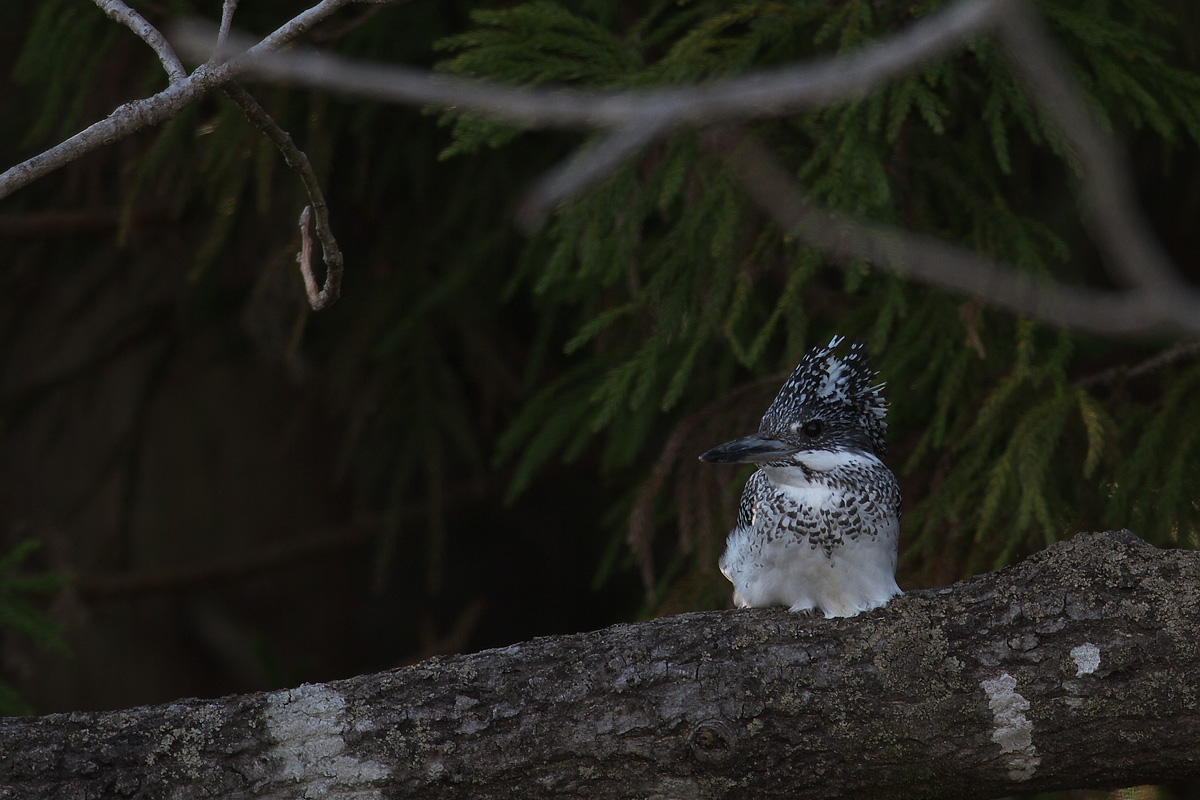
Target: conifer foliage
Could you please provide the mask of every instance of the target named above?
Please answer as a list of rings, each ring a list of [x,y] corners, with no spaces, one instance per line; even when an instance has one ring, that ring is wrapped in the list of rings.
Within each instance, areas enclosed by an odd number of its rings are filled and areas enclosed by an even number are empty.
[[[836,330],[866,339],[890,384],[894,465],[902,471],[907,501],[904,569],[930,576],[993,568],[1083,528],[1127,525],[1155,543],[1196,546],[1200,515],[1191,486],[1200,485],[1200,394],[1188,389],[1200,376],[1195,352],[1135,380],[1119,370],[1091,381],[1088,368],[1113,358],[1111,345],[1009,317],[971,300],[930,292],[862,263],[832,264],[757,214],[722,165],[702,155],[693,132],[652,147],[581,200],[563,205],[549,228],[524,251],[522,280],[547,307],[570,308],[577,322],[566,342],[564,372],[544,386],[503,437],[500,455],[518,462],[514,492],[543,464],[596,448],[604,471],[631,486],[644,478],[640,465],[657,456],[661,461],[635,502],[630,536],[648,581],[713,570],[711,555],[728,519],[701,519],[678,502],[696,496],[684,486],[661,492],[668,470],[680,484],[706,480],[687,461],[707,445],[743,431],[686,416],[755,375],[785,373],[810,343]],[[907,76],[873,95],[835,108],[756,125],[756,131],[794,171],[805,191],[828,207],[952,239],[1029,271],[1091,282],[1104,279],[1078,220],[1046,212],[1063,204],[1074,163],[1055,129],[1041,118],[994,44],[981,38],[961,53]],[[474,30],[442,41],[448,71],[506,81],[614,88],[692,82],[862,46],[943,3],[816,2],[658,3],[633,24],[602,24],[586,10],[541,1],[473,15]],[[1120,134],[1193,161],[1200,135],[1200,76],[1173,64],[1171,14],[1153,1],[1043,3],[1038,7],[1069,54],[1090,98]],[[459,115],[445,156],[460,156],[508,141],[516,131]],[[665,572],[653,568],[649,519],[678,522],[680,547],[658,546],[676,560]],[[672,421],[689,426],[690,438],[662,449]],[[1167,344],[1156,340],[1120,356],[1127,360]],[[742,399],[761,410],[764,394]],[[736,491],[743,474],[720,490]]]

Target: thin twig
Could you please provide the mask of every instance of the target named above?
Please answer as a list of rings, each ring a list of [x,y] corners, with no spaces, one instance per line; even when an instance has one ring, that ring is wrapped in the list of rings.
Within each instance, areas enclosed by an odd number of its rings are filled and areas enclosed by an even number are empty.
[[[126,26],[144,41],[155,52],[167,74],[171,85],[187,79],[187,72],[173,48],[162,34],[140,14],[119,0],[94,0],[95,4],[110,18]]]
[[[1115,382],[1120,378],[1128,379],[1159,370],[1178,361],[1200,355],[1200,341],[1185,341],[1177,344],[1133,366],[1121,365],[1103,370],[1075,381],[1075,386],[1079,388],[1087,388]]]
[[[317,44],[322,44],[336,42],[344,37],[375,17],[382,10],[385,5],[396,5],[409,0],[356,0],[356,4],[373,6],[356,16],[342,21],[336,25],[332,23],[325,25],[319,30],[313,32],[310,41]]]
[[[322,292],[318,286],[312,267],[312,244],[310,227],[312,212],[312,206],[306,205],[299,218],[299,228],[301,236],[301,250],[297,257],[305,287],[310,303],[314,310],[320,310],[325,307],[321,297]],[[327,277],[331,273],[327,271]]]
[[[173,83],[161,92],[146,98],[121,105],[108,116],[62,142],[0,174],[0,199],[98,148],[175,117],[186,107],[216,87],[237,77],[246,67],[232,64],[220,64],[211,59],[182,80]],[[352,0],[324,0],[296,16],[248,50],[248,56],[276,49],[289,43]]]
[[[343,256],[330,228],[328,208],[314,171],[305,153],[297,147],[292,139],[245,89],[233,81],[223,85],[222,89],[244,114],[279,150],[288,166],[299,175],[309,196],[311,205],[306,206],[300,217],[302,245],[299,261],[310,304],[314,311],[321,311],[339,298],[343,269]],[[323,259],[326,265],[325,287],[318,288],[311,266],[311,245],[309,230],[310,214],[316,217],[317,236],[321,244]]]
[[[220,50],[224,45],[228,37],[231,30],[232,20],[238,4],[238,0],[224,0],[222,10],[222,16],[218,33],[215,49]]]

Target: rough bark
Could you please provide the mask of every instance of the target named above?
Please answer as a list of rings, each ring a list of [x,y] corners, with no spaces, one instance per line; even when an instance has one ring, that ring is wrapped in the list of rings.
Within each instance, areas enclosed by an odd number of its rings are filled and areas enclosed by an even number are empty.
[[[944,589],[910,593],[873,612],[840,621],[808,617],[773,609],[694,613],[426,662],[400,670],[284,691],[99,713],[76,713],[0,721],[0,797],[41,798],[83,797],[665,797],[994,797],[1025,790],[1173,782],[1200,777],[1199,553],[1156,550],[1127,532],[1079,535],[1008,569]]]

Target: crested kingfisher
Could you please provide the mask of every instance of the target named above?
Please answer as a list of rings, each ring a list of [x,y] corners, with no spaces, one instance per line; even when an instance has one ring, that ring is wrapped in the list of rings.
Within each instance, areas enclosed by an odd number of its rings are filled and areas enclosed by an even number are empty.
[[[843,355],[836,352],[844,339],[836,335],[827,346],[817,346],[805,355],[764,414],[757,433],[725,443],[699,456],[704,461],[716,463],[752,462],[759,467],[745,485],[737,521],[718,566],[734,587],[734,604],[740,607],[787,606],[792,612],[818,610],[828,617],[846,617],[884,605],[901,592],[895,580],[901,500],[897,479],[883,463],[887,406],[877,374],[868,362],[861,342],[854,342]]]

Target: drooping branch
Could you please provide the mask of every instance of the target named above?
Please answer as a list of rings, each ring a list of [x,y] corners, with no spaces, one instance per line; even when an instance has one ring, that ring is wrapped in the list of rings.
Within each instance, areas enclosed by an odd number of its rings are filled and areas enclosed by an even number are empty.
[[[719,473],[696,459],[697,441],[716,441],[730,429],[751,429],[759,422],[759,406],[738,402],[749,396],[762,395],[761,402],[767,404],[789,373],[776,373],[738,386],[685,417],[675,426],[663,447],[648,477],[638,489],[628,519],[626,541],[636,561],[646,595],[647,607],[654,607],[660,582],[655,570],[654,545],[656,502],[670,472],[682,469],[688,474],[676,484],[680,488],[673,500],[679,511],[680,550],[690,552],[691,534],[699,519],[733,519],[738,512],[733,503],[738,497],[725,486],[715,486]],[[755,409],[747,415],[745,408]],[[716,557],[706,560],[712,564]]]
[[[343,257],[329,224],[329,212],[324,196],[310,162],[305,153],[297,147],[292,139],[245,89],[232,81],[223,85],[222,89],[244,114],[279,150],[288,166],[301,178],[311,202],[301,214],[300,225],[302,244],[299,261],[310,305],[314,311],[321,311],[339,298],[344,264]],[[318,240],[321,244],[326,270],[324,285],[319,287],[312,270],[309,225],[310,217],[315,215]]]
[[[581,798],[651,797],[926,798],[996,797],[1024,791],[1182,781],[1200,777],[1193,745],[1200,733],[1200,674],[1194,663],[1200,643],[1200,553],[1156,550],[1127,532],[1080,535],[999,573],[982,575],[946,589],[916,592],[855,618],[827,620],[771,609],[693,613],[572,636],[550,637],[473,655],[437,658],[397,671],[276,692],[127,710],[0,720],[0,783],[24,799],[79,796],[271,798],[362,796]]]

